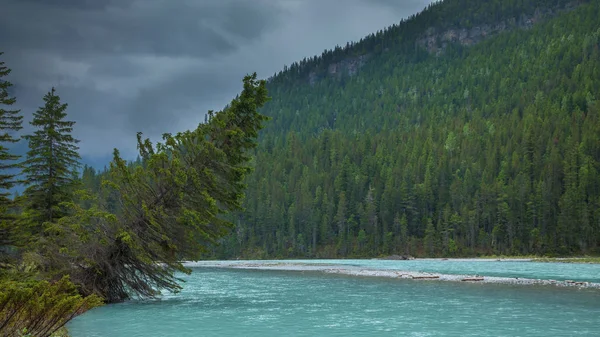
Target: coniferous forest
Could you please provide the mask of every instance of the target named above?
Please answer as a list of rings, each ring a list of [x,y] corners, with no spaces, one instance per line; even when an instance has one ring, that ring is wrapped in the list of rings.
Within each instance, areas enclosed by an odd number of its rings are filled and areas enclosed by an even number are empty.
[[[261,133],[252,164],[255,172],[248,177],[244,211],[229,216],[236,229],[205,254],[205,258],[369,257],[392,254],[409,254],[414,256],[555,255],[598,254],[600,247],[600,70],[600,6],[597,2],[548,0],[522,2],[450,0],[429,5],[424,11],[361,40],[293,64],[268,79],[267,86],[272,99],[260,112],[272,118]],[[86,167],[82,176],[86,186],[98,186],[103,173]]]
[[[432,4],[421,13],[358,41],[293,64],[268,79],[267,86],[272,99],[260,112],[272,118],[261,133],[252,163],[255,172],[248,177],[244,210],[229,217],[236,229],[203,257],[212,258],[370,257],[391,254],[408,254],[417,256],[540,255],[598,254],[600,243],[600,110],[597,100],[600,93],[600,7],[596,2],[579,1],[477,2],[458,0]],[[95,190],[105,174],[88,167],[83,171],[83,183]]]
[[[499,254],[573,255],[599,253],[600,243],[600,8],[599,2],[536,1],[447,1],[431,5],[426,11],[353,44],[292,65],[269,79],[268,88],[273,100],[261,111],[272,118],[261,136],[254,163],[256,173],[249,177],[244,211],[235,217],[236,229],[211,255],[218,258],[253,257],[371,257],[383,254],[410,254],[414,256],[469,256]],[[461,32],[489,31],[489,37],[478,42],[460,39]],[[429,44],[420,42],[432,33]],[[456,40],[444,39],[454,32]]]
[[[139,158],[127,162],[115,149],[113,161],[102,171],[82,164],[72,130],[78,126],[68,119],[68,106],[53,87],[43,98],[30,123],[35,132],[21,136],[23,112],[11,108],[18,98],[10,96],[9,65],[0,62],[0,211],[0,330],[49,336],[72,317],[105,302],[118,302],[134,296],[153,297],[158,289],[179,290],[176,272],[189,272],[181,263],[183,259],[372,257],[395,254],[429,257],[443,256],[520,255],[564,256],[600,253],[600,2],[579,0],[494,1],[448,0],[430,5],[424,11],[361,40],[287,66],[264,82],[247,75],[242,93],[220,112],[209,112],[205,123],[175,135],[165,134],[161,143],[154,144],[138,134]],[[11,152],[11,143],[28,142],[30,151],[22,155]],[[27,187],[22,195],[12,196],[10,190],[18,184]]]

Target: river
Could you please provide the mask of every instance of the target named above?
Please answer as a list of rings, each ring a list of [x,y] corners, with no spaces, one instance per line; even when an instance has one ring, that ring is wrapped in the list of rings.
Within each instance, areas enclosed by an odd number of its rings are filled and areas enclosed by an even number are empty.
[[[591,288],[495,283],[445,282],[437,280],[420,281],[395,277],[364,277],[359,274],[334,273],[330,270],[377,271],[405,271],[452,274],[473,274],[496,277],[567,280],[600,282],[600,265],[552,263],[451,260],[384,261],[380,260],[306,260],[302,261],[268,261],[202,262],[191,264],[193,272],[185,277],[184,290],[178,294],[165,294],[160,300],[134,301],[97,308],[73,320],[68,326],[73,337],[94,336],[483,336],[600,336],[600,290]]]

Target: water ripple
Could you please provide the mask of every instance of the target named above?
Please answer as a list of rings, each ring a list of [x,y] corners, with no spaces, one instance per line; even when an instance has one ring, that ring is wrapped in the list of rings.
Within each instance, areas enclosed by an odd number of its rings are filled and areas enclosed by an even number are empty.
[[[599,336],[600,291],[594,290],[583,290],[542,287],[488,284],[471,284],[444,282],[417,282],[395,278],[368,278],[313,272],[266,271],[214,268],[195,268],[191,275],[185,275],[184,290],[178,294],[171,294],[158,301],[132,302],[101,307],[75,319],[69,326],[72,337],[127,336],[343,336],[529,336]]]

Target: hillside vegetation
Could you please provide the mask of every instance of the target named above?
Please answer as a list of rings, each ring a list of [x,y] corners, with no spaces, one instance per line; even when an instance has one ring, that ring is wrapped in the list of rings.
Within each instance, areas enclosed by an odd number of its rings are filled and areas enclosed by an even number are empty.
[[[272,118],[260,139],[254,161],[255,173],[249,177],[244,212],[235,216],[236,229],[210,256],[221,258],[242,257],[349,257],[399,253],[420,256],[461,256],[485,254],[518,254],[563,255],[600,252],[600,119],[600,3],[581,1],[495,1],[445,0],[396,25],[343,48],[338,47],[319,56],[295,63],[269,80],[268,87],[272,100],[261,111]],[[470,32],[484,29],[494,33],[481,41],[449,37],[444,32]]]

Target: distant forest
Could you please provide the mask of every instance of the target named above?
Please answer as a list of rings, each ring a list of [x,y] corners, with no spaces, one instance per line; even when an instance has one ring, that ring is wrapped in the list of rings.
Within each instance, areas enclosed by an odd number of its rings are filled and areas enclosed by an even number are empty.
[[[417,256],[470,256],[500,254],[572,255],[600,253],[600,18],[600,4],[596,1],[492,1],[448,0],[433,4],[419,14],[358,41],[291,65],[268,80],[267,87],[272,99],[260,112],[272,118],[260,135],[252,164],[254,171],[248,178],[244,210],[228,216],[236,228],[204,257],[209,258],[369,257],[396,253]],[[439,38],[446,30],[464,31],[500,25],[504,28],[480,42],[467,45]],[[91,190],[99,190],[101,173],[86,167],[82,180]],[[436,53],[420,42],[428,31],[433,32]]]

